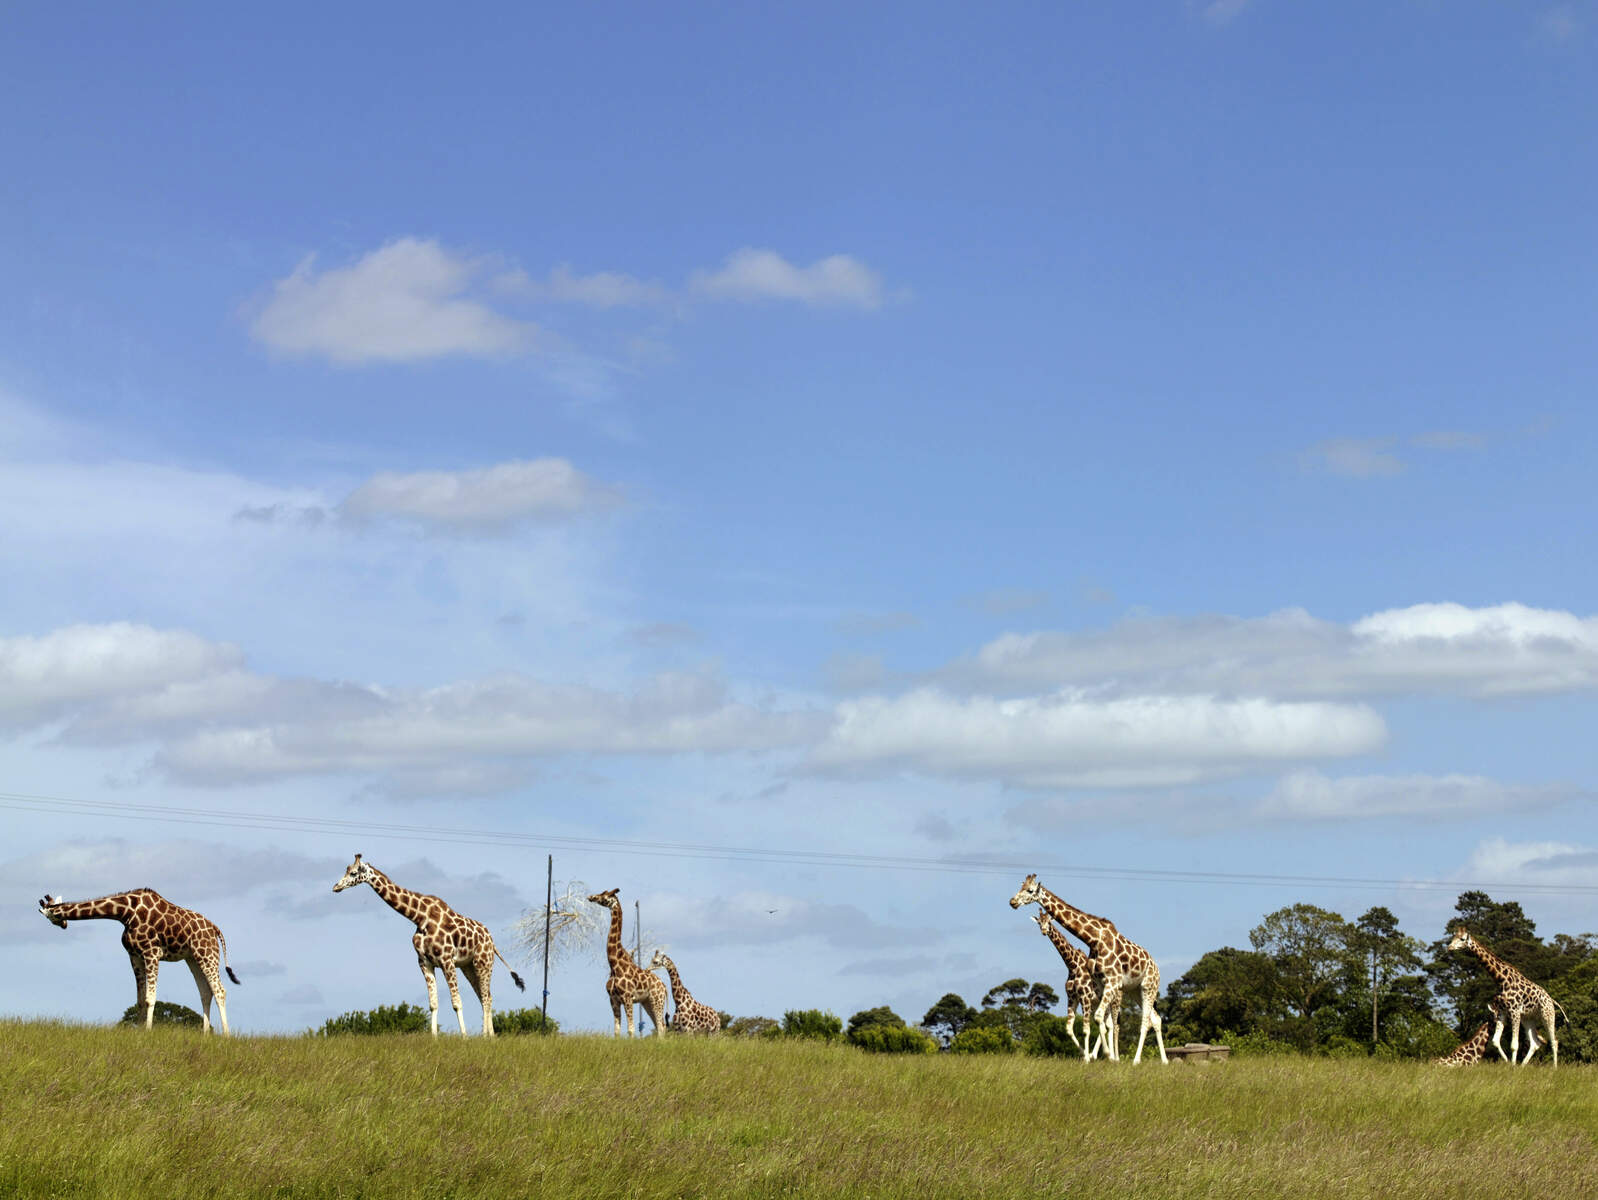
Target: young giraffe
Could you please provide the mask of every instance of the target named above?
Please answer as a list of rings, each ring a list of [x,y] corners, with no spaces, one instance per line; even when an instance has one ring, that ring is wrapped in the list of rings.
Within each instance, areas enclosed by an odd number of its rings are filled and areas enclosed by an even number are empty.
[[[650,964],[651,972],[664,967],[670,978],[675,1008],[669,1024],[675,1032],[716,1034],[720,1031],[721,1023],[719,1012],[714,1008],[696,1000],[683,985],[673,960],[660,950],[656,950]]]
[[[1076,1026],[1078,1011],[1083,1015],[1084,1037],[1091,1038],[1093,1017],[1097,1001],[1094,964],[1089,957],[1070,943],[1062,931],[1055,927],[1047,911],[1041,910],[1033,917],[1042,932],[1054,946],[1065,964],[1068,974],[1065,986],[1067,1031],[1074,1044],[1085,1049],[1077,1037]]]
[[[1118,1012],[1123,989],[1129,982],[1139,986],[1141,1001],[1141,1029],[1133,1064],[1138,1064],[1150,1026],[1155,1032],[1162,1063],[1169,1063],[1163,1042],[1163,1021],[1153,1007],[1160,983],[1159,969],[1147,951],[1118,932],[1113,922],[1073,907],[1038,883],[1036,874],[1029,874],[1009,903],[1014,910],[1030,903],[1038,903],[1041,908],[1090,947],[1095,967],[1101,973],[1103,985],[1096,1013],[1100,1028],[1097,1042],[1084,1058],[1096,1057],[1100,1047],[1106,1047],[1111,1061],[1119,1061],[1118,1023],[1109,1016],[1112,1008]]]
[[[1447,1055],[1433,1059],[1433,1064],[1447,1067],[1474,1065],[1483,1059],[1489,1040],[1489,1022],[1483,1022],[1471,1037]]]
[[[491,981],[496,956],[506,965],[517,988],[525,991],[525,983],[498,951],[486,926],[458,913],[437,896],[418,893],[399,886],[357,854],[341,879],[331,889],[336,893],[365,882],[396,911],[418,927],[411,940],[428,989],[432,1036],[438,1036],[438,998],[434,970],[442,967],[462,1036],[466,1031],[456,974],[457,965],[479,998],[483,1009],[483,1037],[493,1037]]]
[[[219,928],[200,913],[175,905],[147,887],[90,900],[69,902],[47,895],[39,901],[39,911],[56,926],[65,929],[70,920],[115,919],[125,926],[121,941],[127,951],[135,977],[138,1004],[143,1010],[145,1028],[152,1027],[159,967],[161,961],[187,961],[199,990],[203,1032],[211,1032],[210,1005],[214,993],[223,1034],[229,1033],[225,1007],[226,991],[221,981],[221,968],[225,967],[228,978],[237,985],[240,981],[228,963],[225,940]]]
[[[1554,1067],[1558,1061],[1558,1045],[1555,1029],[1557,1004],[1543,988],[1530,981],[1517,969],[1486,950],[1463,926],[1453,928],[1448,950],[1468,949],[1480,959],[1499,984],[1500,992],[1491,1005],[1495,1023],[1491,1041],[1501,1057],[1520,1065],[1527,1063],[1539,1047],[1539,1040],[1529,1022],[1527,1028],[1530,1044],[1524,1058],[1519,1058],[1519,1038],[1522,1018],[1529,1014],[1540,1014],[1552,1052]],[[1506,1013],[1512,1026],[1511,1053],[1506,1056],[1500,1044]]]
[[[605,986],[613,1012],[616,1037],[621,1035],[621,1011],[626,1008],[628,1037],[635,1036],[636,1006],[641,1003],[653,1022],[653,1035],[663,1034],[666,997],[666,984],[651,972],[639,967],[622,945],[622,908],[618,897],[619,887],[586,897],[590,902],[608,907],[612,911],[607,943],[607,958],[610,970]]]

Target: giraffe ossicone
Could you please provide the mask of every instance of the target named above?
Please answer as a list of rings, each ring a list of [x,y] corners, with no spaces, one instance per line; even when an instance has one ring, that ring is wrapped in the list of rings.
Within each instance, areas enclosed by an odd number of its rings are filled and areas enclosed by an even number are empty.
[[[1160,969],[1146,950],[1119,933],[1113,922],[1071,906],[1040,883],[1035,873],[1028,875],[1009,903],[1013,910],[1035,902],[1056,921],[1089,946],[1094,965],[1104,980],[1096,1014],[1099,1025],[1098,1039],[1084,1057],[1093,1058],[1103,1046],[1111,1061],[1119,1061],[1118,1023],[1110,1014],[1118,1011],[1125,986],[1132,983],[1139,988],[1141,1004],[1140,1034],[1133,1062],[1139,1062],[1149,1028],[1154,1030],[1162,1064],[1169,1061],[1163,1042],[1163,1022],[1153,1005],[1159,989]]]
[[[457,967],[478,996],[483,1008],[483,1036],[494,1037],[491,986],[495,959],[504,962],[519,990],[525,990],[525,984],[496,947],[486,926],[457,912],[437,896],[415,892],[395,884],[389,877],[358,855],[331,889],[336,893],[366,883],[391,907],[417,926],[411,941],[428,989],[431,1033],[438,1036],[438,1000],[435,970],[442,968],[462,1036],[466,1030],[457,980]]]
[[[605,985],[615,1024],[615,1036],[621,1036],[621,1012],[626,1008],[628,1037],[635,1036],[636,1007],[641,1004],[653,1022],[653,1036],[663,1035],[665,1022],[666,984],[650,971],[640,968],[625,948],[622,938],[622,907],[619,898],[619,887],[587,896],[587,901],[610,908],[611,916],[606,946],[607,958],[610,972]]]
[[[222,970],[235,985],[241,981],[228,963],[226,944],[219,927],[198,912],[178,906],[147,887],[71,903],[48,893],[39,901],[39,911],[54,925],[65,930],[71,920],[112,919],[123,924],[122,944],[128,955],[135,978],[138,1006],[142,1008],[145,1029],[152,1027],[160,962],[185,961],[189,966],[199,992],[203,1032],[211,1032],[210,1005],[214,995],[224,1036],[229,1033],[226,1011],[226,990],[221,981]]]

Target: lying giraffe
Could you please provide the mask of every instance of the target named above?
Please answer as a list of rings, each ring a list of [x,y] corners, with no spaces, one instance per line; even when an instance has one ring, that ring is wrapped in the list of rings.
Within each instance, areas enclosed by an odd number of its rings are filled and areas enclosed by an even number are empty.
[[[431,1033],[438,1037],[438,999],[434,970],[442,967],[462,1036],[466,1031],[456,973],[457,965],[479,998],[483,1009],[483,1037],[493,1037],[491,981],[496,957],[506,965],[517,988],[525,991],[525,982],[500,955],[486,926],[457,912],[437,896],[418,893],[399,886],[357,854],[341,879],[331,889],[336,893],[365,882],[394,909],[418,927],[411,940],[428,989]]]
[[[1100,1047],[1107,1047],[1109,1059],[1119,1061],[1118,1023],[1109,1016],[1112,1007],[1118,1012],[1124,987],[1129,983],[1139,986],[1141,1003],[1141,1030],[1133,1064],[1139,1063],[1147,1034],[1151,1026],[1155,1032],[1162,1063],[1169,1063],[1163,1042],[1163,1022],[1154,1008],[1160,981],[1159,967],[1145,949],[1121,935],[1112,922],[1075,908],[1038,883],[1036,874],[1029,874],[1009,903],[1014,910],[1033,902],[1090,947],[1095,967],[1101,973],[1103,984],[1096,1013],[1100,1028],[1098,1039],[1084,1058],[1095,1057]]]
[[[39,911],[56,926],[65,929],[69,920],[114,919],[123,924],[122,944],[127,951],[135,977],[138,1005],[142,1007],[146,1029],[152,1028],[159,966],[162,961],[187,961],[199,991],[203,1032],[211,1032],[210,1005],[214,993],[223,1034],[229,1034],[225,1005],[226,991],[221,982],[220,968],[225,967],[228,978],[237,985],[240,981],[228,963],[225,940],[219,928],[200,913],[175,905],[151,889],[141,888],[89,900],[69,902],[47,895],[39,901]]]
[[[1447,1055],[1433,1059],[1434,1065],[1451,1067],[1474,1065],[1483,1059],[1489,1040],[1489,1022],[1483,1022],[1472,1036]]]
[[[610,970],[605,986],[613,1012],[616,1037],[621,1035],[621,1011],[626,1008],[628,1037],[635,1036],[636,1005],[641,1004],[652,1020],[654,1036],[663,1035],[666,998],[666,984],[651,972],[638,966],[622,943],[622,911],[617,888],[586,897],[590,902],[608,907],[612,914],[607,940],[607,958]]]
[[[1528,1022],[1527,1029],[1530,1042],[1524,1059],[1519,1057],[1519,1042],[1522,1018],[1529,1014],[1540,1014],[1551,1050],[1554,1068],[1558,1063],[1558,1044],[1555,1029],[1557,1004],[1542,987],[1532,982],[1516,968],[1486,950],[1463,926],[1453,928],[1448,950],[1468,949],[1478,957],[1500,985],[1500,991],[1490,1007],[1495,1020],[1492,1042],[1502,1058],[1523,1066],[1540,1047],[1538,1038]],[[1500,1042],[1506,1015],[1512,1026],[1511,1052],[1506,1056]]]
[[[683,984],[673,960],[662,951],[656,950],[649,965],[652,972],[663,967],[668,973],[672,988],[675,1010],[668,1023],[675,1032],[715,1034],[721,1030],[720,1013],[712,1007],[696,1000]]]
[[[1095,984],[1095,972],[1093,962],[1088,956],[1071,944],[1062,931],[1055,927],[1047,911],[1041,909],[1033,918],[1043,933],[1055,947],[1067,969],[1065,989],[1067,1031],[1074,1044],[1085,1049],[1075,1032],[1078,1013],[1082,1015],[1084,1037],[1091,1038],[1093,1018],[1098,997]],[[1113,1020],[1119,1009],[1118,1005],[1111,1015]]]

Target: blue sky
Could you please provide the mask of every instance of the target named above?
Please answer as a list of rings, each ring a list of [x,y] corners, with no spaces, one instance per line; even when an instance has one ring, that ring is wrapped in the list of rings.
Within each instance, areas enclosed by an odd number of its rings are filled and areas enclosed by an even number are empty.
[[[1593,929],[1598,641],[1593,559],[1595,8],[1590,4],[1354,4],[1323,12],[1266,0],[1095,10],[1082,6],[619,7],[443,17],[422,7],[276,6],[269,12],[13,9],[0,23],[0,510],[0,774],[6,794],[190,810],[186,820],[6,800],[0,932],[31,966],[0,986],[0,1011],[98,1018],[133,998],[112,928],[51,929],[31,903],[148,885],[217,919],[246,980],[229,1004],[236,1029],[301,1029],[341,1010],[421,996],[403,924],[370,895],[329,893],[357,849],[404,884],[437,892],[502,933],[541,896],[546,851],[559,878],[624,889],[700,998],[739,1014],[891,1004],[913,1019],[944,992],[1060,973],[1052,949],[1004,904],[1026,870],[1149,948],[1169,979],[1282,904],[1309,899],[1352,916],[1383,903],[1429,940],[1467,883],[1522,902],[1546,933]],[[551,1010],[574,1029],[607,1025],[600,962],[560,971]],[[634,851],[605,841],[816,852],[811,862]],[[1377,883],[1205,882],[1134,874],[1192,869]],[[473,841],[393,837],[399,825],[485,832]],[[839,854],[913,858],[916,871],[844,863]],[[192,998],[169,968],[163,998]]]

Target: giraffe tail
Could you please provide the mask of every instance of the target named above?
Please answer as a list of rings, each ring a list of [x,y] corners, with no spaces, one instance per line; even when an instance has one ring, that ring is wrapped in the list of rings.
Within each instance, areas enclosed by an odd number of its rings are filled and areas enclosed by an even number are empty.
[[[521,976],[515,971],[495,946],[495,954],[506,967],[509,972],[514,983],[520,991],[526,991],[525,983]]]
[[[225,938],[218,927],[217,933],[222,952],[224,967],[227,975],[234,984],[240,984],[241,981],[229,964]]]

